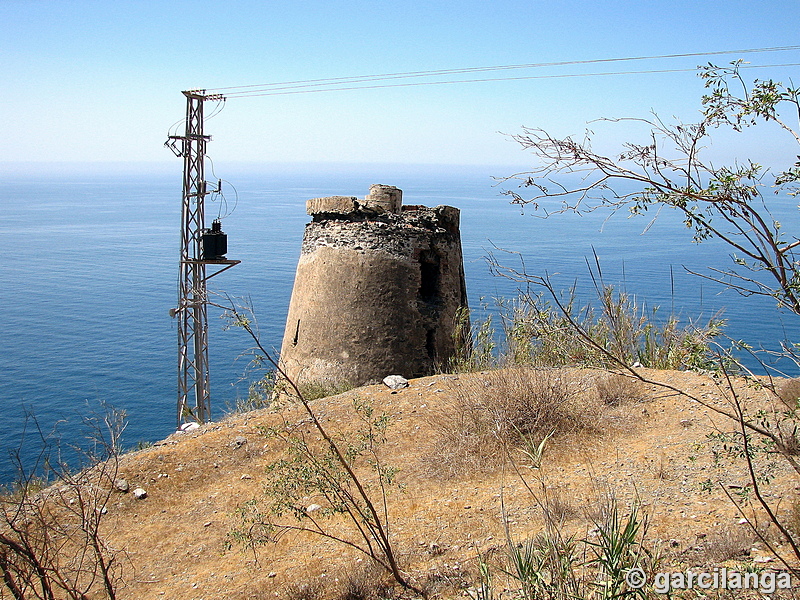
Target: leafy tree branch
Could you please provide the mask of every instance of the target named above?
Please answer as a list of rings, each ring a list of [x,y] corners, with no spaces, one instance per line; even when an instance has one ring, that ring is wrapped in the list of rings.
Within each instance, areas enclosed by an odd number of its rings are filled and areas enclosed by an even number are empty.
[[[774,297],[778,305],[800,315],[800,239],[797,232],[786,232],[771,212],[765,198],[767,191],[795,196],[800,188],[800,156],[791,167],[777,173],[751,160],[726,166],[716,166],[701,157],[714,129],[725,127],[737,132],[761,123],[774,123],[796,143],[800,144],[797,125],[790,125],[782,115],[789,112],[795,120],[800,119],[800,90],[769,80],[756,80],[749,89],[740,75],[741,60],[723,68],[710,64],[700,70],[707,92],[702,98],[701,120],[696,123],[667,123],[656,115],[646,119],[605,120],[643,123],[649,130],[645,143],[626,143],[617,155],[609,156],[593,151],[590,131],[583,140],[557,137],[541,129],[525,128],[512,138],[532,153],[538,164],[533,170],[504,178],[505,182],[518,181],[518,188],[505,191],[513,202],[543,210],[545,215],[570,211],[584,213],[604,208],[613,211],[624,209],[638,215],[654,209],[657,216],[664,207],[678,211],[697,242],[716,238],[731,247],[733,266],[727,269],[713,269],[702,276],[725,284],[742,294]],[[549,206],[549,200],[558,201],[555,209]]]

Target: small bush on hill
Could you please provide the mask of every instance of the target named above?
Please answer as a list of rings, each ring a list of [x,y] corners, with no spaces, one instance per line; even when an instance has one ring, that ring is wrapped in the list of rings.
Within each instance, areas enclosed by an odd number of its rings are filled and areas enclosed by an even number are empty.
[[[607,406],[618,406],[635,402],[642,399],[642,394],[639,382],[634,380],[630,377],[617,373],[608,373],[603,376],[597,378],[595,383],[600,401]]]
[[[434,452],[438,468],[448,469],[454,474],[466,467],[481,469],[497,465],[504,459],[507,449],[525,443],[539,443],[548,435],[559,435],[592,429],[596,424],[597,415],[596,404],[589,394],[584,393],[581,385],[563,372],[558,370],[516,367],[492,371],[479,378],[465,377],[451,382],[452,399],[449,405],[433,417],[433,425],[439,433]]]

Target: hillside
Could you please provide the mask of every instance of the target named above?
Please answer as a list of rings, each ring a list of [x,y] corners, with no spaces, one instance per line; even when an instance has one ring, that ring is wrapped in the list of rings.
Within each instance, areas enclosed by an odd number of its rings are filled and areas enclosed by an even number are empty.
[[[237,523],[236,507],[259,495],[267,465],[281,455],[278,440],[265,438],[260,427],[294,425],[313,440],[316,434],[298,406],[278,412],[268,409],[233,416],[186,434],[176,434],[152,447],[122,456],[119,476],[148,493],[145,499],[135,499],[132,493],[116,493],[106,516],[105,537],[123,556],[124,580],[119,599],[221,600],[226,599],[345,597],[343,590],[373,589],[385,577],[368,568],[364,556],[335,542],[308,534],[290,533],[252,554],[230,538]],[[733,494],[748,483],[743,465],[714,467],[707,433],[731,428],[731,423],[708,408],[656,387],[641,386],[617,406],[595,404],[597,371],[559,372],[558,381],[569,381],[590,412],[591,423],[571,433],[555,436],[547,444],[541,470],[521,467],[526,480],[537,491],[536,477],[543,477],[549,499],[564,518],[564,529],[585,537],[598,506],[611,495],[625,508],[637,497],[651,520],[647,540],[661,548],[666,570],[713,564],[773,566],[777,564],[752,536],[734,506],[716,483],[704,492],[702,482],[719,480]],[[392,417],[382,456],[399,470],[397,477],[404,489],[389,493],[390,530],[404,571],[435,598],[475,597],[479,579],[478,554],[497,565],[505,549],[501,499],[515,541],[536,533],[542,529],[541,508],[510,467],[502,462],[475,464],[443,454],[442,427],[464,417],[458,401],[467,385],[493,386],[487,374],[434,376],[410,381],[410,387],[395,392],[380,384],[312,402],[313,409],[330,431],[352,436],[355,423],[352,400],[356,395]],[[692,373],[647,371],[649,376],[695,392],[707,402],[725,404],[712,379]],[[796,493],[796,481],[782,464],[776,478],[765,490],[769,499],[784,498],[787,511]],[[337,532],[351,531],[346,521],[333,521]],[[508,583],[498,575],[494,582],[496,594]],[[744,390],[757,402],[758,390]]]

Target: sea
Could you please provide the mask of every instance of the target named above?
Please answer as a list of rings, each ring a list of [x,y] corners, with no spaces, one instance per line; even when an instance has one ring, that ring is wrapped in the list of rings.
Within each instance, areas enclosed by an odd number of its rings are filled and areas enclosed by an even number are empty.
[[[130,172],[111,166],[53,172],[48,169],[0,174],[0,238],[5,248],[0,266],[0,404],[0,484],[12,483],[21,468],[29,472],[39,468],[43,448],[85,447],[92,420],[111,407],[126,413],[127,425],[121,441],[126,448],[144,447],[175,432],[177,391],[177,323],[168,314],[177,302],[181,193],[181,164],[174,169]],[[206,219],[220,218],[228,240],[228,257],[242,263],[209,281],[211,291],[252,305],[264,347],[280,348],[304,226],[310,220],[304,211],[306,199],[332,195],[366,196],[370,184],[381,183],[402,188],[405,204],[450,205],[461,209],[461,230],[468,295],[475,322],[492,315],[498,324],[497,301],[515,297],[522,284],[492,273],[487,260],[491,255],[504,265],[549,277],[557,290],[576,289],[580,302],[591,302],[597,277],[636,298],[638,304],[663,316],[677,314],[686,322],[700,322],[720,313],[726,321],[726,334],[758,348],[777,350],[782,340],[800,341],[797,317],[777,310],[773,300],[740,295],[689,270],[714,275],[707,267],[724,269],[730,265],[729,248],[714,242],[695,243],[678,216],[665,211],[656,219],[624,213],[560,214],[545,218],[534,209],[511,204],[503,190],[516,189],[515,181],[502,181],[517,170],[511,167],[404,165],[280,165],[268,167],[237,166],[224,171],[218,164],[213,175],[223,176],[222,193],[207,200]],[[220,309],[209,309],[210,374],[213,418],[220,419],[248,395],[249,384],[262,374],[250,366],[251,341],[242,330],[227,328]],[[800,231],[797,200],[778,196],[767,200],[786,231]]]

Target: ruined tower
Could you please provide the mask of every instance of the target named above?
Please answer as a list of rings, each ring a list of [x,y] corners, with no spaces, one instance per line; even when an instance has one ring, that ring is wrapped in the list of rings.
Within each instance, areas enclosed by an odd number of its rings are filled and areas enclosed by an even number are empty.
[[[409,378],[431,374],[438,365],[444,365],[456,350],[453,335],[457,313],[467,302],[459,227],[459,209],[447,206],[402,206],[402,191],[392,186],[372,185],[366,198],[339,196],[312,199],[307,202],[307,212],[314,218],[306,226],[289,309],[280,359],[287,375],[297,383],[362,385],[395,373]]]

